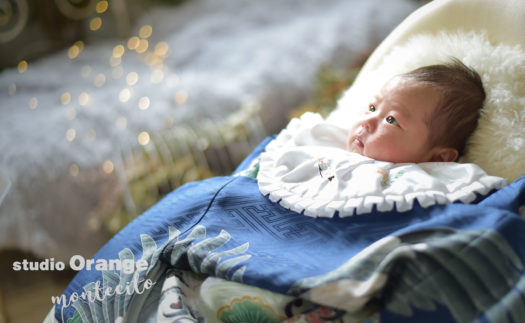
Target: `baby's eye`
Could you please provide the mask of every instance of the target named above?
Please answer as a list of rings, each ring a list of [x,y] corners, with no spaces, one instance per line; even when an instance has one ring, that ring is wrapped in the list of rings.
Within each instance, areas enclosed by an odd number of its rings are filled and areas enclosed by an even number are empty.
[[[385,120],[386,120],[387,123],[392,124],[398,126],[399,126],[398,122],[396,120],[393,116],[387,116]]]
[[[376,109],[375,105],[371,104],[369,106],[369,112],[375,112],[376,110]]]

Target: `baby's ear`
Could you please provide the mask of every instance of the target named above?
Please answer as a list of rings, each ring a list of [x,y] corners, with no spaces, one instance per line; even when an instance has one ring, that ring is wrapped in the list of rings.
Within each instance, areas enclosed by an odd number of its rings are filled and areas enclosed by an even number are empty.
[[[433,162],[452,162],[456,161],[459,156],[458,150],[448,147],[435,147],[433,152],[431,160]]]

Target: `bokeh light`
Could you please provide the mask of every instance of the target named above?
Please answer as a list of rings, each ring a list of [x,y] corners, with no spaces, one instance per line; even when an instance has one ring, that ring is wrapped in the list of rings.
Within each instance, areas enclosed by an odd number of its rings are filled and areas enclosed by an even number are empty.
[[[127,74],[126,79],[126,83],[130,86],[135,85],[138,81],[139,77],[138,73],[134,72],[131,72]]]
[[[112,173],[114,169],[114,165],[112,161],[110,160],[106,160],[103,164],[103,170],[106,174],[110,174]]]
[[[71,101],[71,94],[68,92],[66,92],[62,94],[60,100],[63,105],[66,105],[70,103]]]
[[[150,37],[152,33],[152,26],[150,25],[145,25],[141,27],[139,31],[139,37],[145,39]]]
[[[18,64],[18,69],[19,73],[24,73],[27,69],[28,65],[27,61],[23,60],[21,60]]]
[[[107,10],[109,6],[108,1],[99,1],[96,5],[96,12],[100,14],[105,12]]]
[[[119,93],[119,100],[123,103],[128,102],[131,97],[131,93],[130,89],[126,88],[124,89],[122,89]]]
[[[139,99],[138,105],[140,110],[144,110],[148,109],[150,105],[150,101],[149,97],[145,96]]]
[[[79,172],[79,166],[75,163],[74,163],[70,165],[69,170],[70,175],[74,177],[78,176]]]
[[[92,19],[91,20],[89,26],[90,30],[95,31],[99,30],[101,28],[102,24],[102,19],[100,17],[96,17]]]
[[[66,139],[71,142],[75,139],[76,135],[76,132],[74,128],[69,128],[66,132]]]
[[[113,48],[113,57],[119,58],[122,57],[125,51],[125,49],[123,45],[118,45]]]
[[[101,87],[105,84],[106,80],[106,76],[102,73],[99,74],[98,73],[94,79],[94,85],[97,87]]]
[[[174,97],[174,100],[176,104],[181,105],[187,102],[188,98],[188,93],[185,91],[180,90],[182,91],[177,91]]]
[[[140,145],[144,145],[143,146],[148,144],[150,140],[150,136],[148,132],[144,131],[138,135],[138,141]]]
[[[31,98],[29,102],[29,106],[31,110],[35,110],[38,106],[38,102],[37,98],[33,97],[34,98]]]

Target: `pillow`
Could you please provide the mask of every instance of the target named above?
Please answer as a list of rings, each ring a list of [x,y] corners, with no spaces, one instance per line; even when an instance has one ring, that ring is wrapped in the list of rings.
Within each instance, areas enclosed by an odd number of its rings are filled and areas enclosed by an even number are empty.
[[[478,72],[482,79],[487,96],[477,128],[469,140],[461,162],[475,163],[489,174],[506,178],[512,181],[525,174],[525,85],[525,53],[520,46],[510,46],[502,43],[492,44],[485,33],[458,31],[453,33],[422,34],[416,35],[396,47],[384,57],[379,67],[365,75],[342,96],[335,111],[326,120],[340,126],[345,127],[345,120],[365,111],[368,105],[368,101],[392,76],[406,72],[422,66],[447,62],[454,56]]]

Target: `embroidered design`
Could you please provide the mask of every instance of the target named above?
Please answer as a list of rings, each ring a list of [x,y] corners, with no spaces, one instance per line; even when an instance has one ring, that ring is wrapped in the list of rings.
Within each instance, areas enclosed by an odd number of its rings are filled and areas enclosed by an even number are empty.
[[[316,166],[318,167],[320,176],[326,178],[330,181],[331,181],[335,178],[335,174],[333,170],[330,166],[325,163],[322,159],[318,158],[317,161]]]

